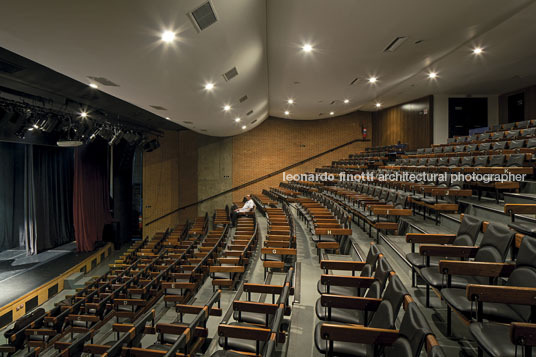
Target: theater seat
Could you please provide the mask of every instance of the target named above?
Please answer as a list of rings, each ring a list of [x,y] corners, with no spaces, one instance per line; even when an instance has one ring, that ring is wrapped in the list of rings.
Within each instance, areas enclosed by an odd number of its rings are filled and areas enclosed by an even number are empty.
[[[479,346],[489,355],[495,357],[512,357],[516,356],[516,346],[509,342],[510,326],[505,324],[489,323],[474,322],[470,324],[469,329],[474,338],[479,342]]]
[[[264,347],[264,341],[249,340],[245,339],[233,338],[227,338],[227,347],[225,344],[225,338],[220,336],[219,341],[219,345],[224,348],[233,350],[242,351],[255,354],[257,350],[257,342],[259,345],[259,350],[262,350]],[[245,324],[236,322],[232,322],[228,325],[238,326],[259,327],[255,325]]]

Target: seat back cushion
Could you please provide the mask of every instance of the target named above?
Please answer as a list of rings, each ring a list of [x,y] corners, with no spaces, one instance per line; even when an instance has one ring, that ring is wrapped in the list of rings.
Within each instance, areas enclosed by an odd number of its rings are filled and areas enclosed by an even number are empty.
[[[426,335],[433,333],[425,317],[415,302],[409,302],[400,326],[400,334],[404,336],[409,342],[414,356],[419,356],[425,341]]]
[[[512,231],[506,226],[494,223],[490,223],[487,227],[486,231],[484,234],[482,241],[475,257],[475,261],[484,262],[504,262],[509,248],[515,232]]]
[[[519,253],[516,260],[516,267],[510,276],[506,285],[511,286],[536,288],[536,238],[525,236],[522,241],[519,249]],[[526,305],[516,305],[512,304],[510,307],[519,314],[520,318],[524,321],[528,322],[531,312],[531,307]]]
[[[523,166],[525,159],[525,155],[523,154],[511,154],[507,161],[506,167],[519,167]]]
[[[482,221],[476,217],[465,214],[462,221],[460,225],[455,239],[453,245],[470,246],[474,245],[477,239],[479,233],[481,229]]]

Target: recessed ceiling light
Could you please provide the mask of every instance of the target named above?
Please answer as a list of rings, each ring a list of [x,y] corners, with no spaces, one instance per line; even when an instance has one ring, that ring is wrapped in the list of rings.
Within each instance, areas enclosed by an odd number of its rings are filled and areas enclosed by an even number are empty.
[[[90,83],[89,86],[94,89],[97,89],[98,87],[98,85],[94,83]]]
[[[290,113],[289,111],[285,111],[284,114],[288,116]]]
[[[166,30],[168,31],[164,31],[161,36],[162,41],[167,42],[165,43],[170,43],[174,41],[175,37],[175,33],[172,31]]]
[[[374,105],[378,108],[380,108],[382,104],[379,102],[378,102]]]
[[[302,50],[307,53],[312,52],[313,48],[311,44],[305,44],[302,46]]]
[[[165,119],[170,120],[172,119],[169,117],[165,117]]]
[[[328,114],[330,114],[332,116],[336,113],[332,111]]]
[[[288,99],[287,102],[289,104],[294,104],[294,100],[292,99]]]
[[[246,129],[246,125],[243,125],[242,128],[244,131]]]
[[[241,119],[238,117],[236,119],[235,117],[235,122],[240,122]]]
[[[344,104],[348,104],[350,102],[349,99],[344,99],[343,103],[344,101]]]
[[[474,47],[472,51],[473,53],[473,54],[477,55],[482,54],[483,50],[481,47],[475,47],[475,49]]]
[[[431,79],[436,79],[437,77],[437,73],[433,71],[432,71],[428,73],[428,78]]]
[[[88,113],[84,111],[83,110],[80,114],[81,119],[82,118],[86,118],[88,115]]]
[[[33,131],[34,129],[35,128],[31,127],[27,129],[29,131]]]
[[[206,83],[204,87],[206,89],[204,90],[210,91],[214,88],[214,84],[211,82],[207,82],[209,83]]]
[[[229,111],[231,108],[231,106],[229,105],[224,105],[223,110],[225,111]]]
[[[372,78],[371,76],[368,80],[370,84],[371,83],[372,84],[377,82],[377,77],[372,76]]]

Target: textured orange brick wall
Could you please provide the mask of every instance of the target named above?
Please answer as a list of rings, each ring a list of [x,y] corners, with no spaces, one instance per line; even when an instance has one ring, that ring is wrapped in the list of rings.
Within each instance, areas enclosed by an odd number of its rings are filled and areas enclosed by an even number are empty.
[[[252,130],[233,138],[233,170],[232,179],[234,187],[285,167],[352,140],[362,138],[362,126],[368,128],[368,137],[372,138],[371,112],[355,112],[344,116],[320,120],[294,120],[274,118],[270,118]],[[295,173],[312,172],[317,167],[328,165],[334,160],[348,157],[349,154],[359,152],[370,146],[370,141],[355,143],[291,169],[288,173]],[[278,186],[282,179],[282,175],[280,174],[233,193],[233,201],[239,201],[246,193],[260,193],[263,188]]]
[[[232,145],[215,145],[221,152],[216,153],[201,149],[209,143],[213,145],[219,141],[230,140],[225,138],[209,138],[191,131],[168,132],[160,139],[161,147],[151,153],[144,153],[143,175],[144,223],[191,203],[195,203],[199,198],[216,193],[206,187],[210,180],[216,178],[224,172],[214,163],[214,172],[209,172],[205,164],[199,172],[199,161],[214,162],[214,156],[222,156],[216,162],[232,162],[232,188],[355,139],[362,138],[361,130],[364,125],[368,130],[368,138],[372,137],[371,113],[365,112],[356,112],[348,115],[322,120],[305,121],[274,118],[270,118],[251,131],[232,138]],[[290,174],[312,172],[317,167],[328,165],[334,160],[348,157],[349,154],[359,152],[370,146],[371,141],[354,143],[289,170]],[[198,212],[199,207],[190,207],[161,220],[144,229],[144,235],[150,235],[183,222],[187,219],[191,220],[203,212]],[[231,201],[239,201],[247,193],[261,193],[262,189],[277,186],[282,180],[282,174],[273,177],[233,193]],[[205,204],[204,207],[211,207],[215,204]],[[228,186],[220,185],[222,190]],[[198,177],[201,173],[206,177]],[[224,205],[221,201],[218,205]]]

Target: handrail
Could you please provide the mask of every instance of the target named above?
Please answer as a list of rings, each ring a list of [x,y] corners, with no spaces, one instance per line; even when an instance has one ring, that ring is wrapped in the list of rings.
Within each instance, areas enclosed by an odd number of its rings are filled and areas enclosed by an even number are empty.
[[[152,220],[145,224],[146,227],[156,222],[180,211],[188,208],[193,207],[216,198],[235,191],[252,185],[265,180],[293,168],[337,150],[352,144],[358,142],[370,141],[370,139],[356,139],[332,148],[320,153],[285,167],[273,172],[232,188],[193,203],[180,207],[161,216]]]

